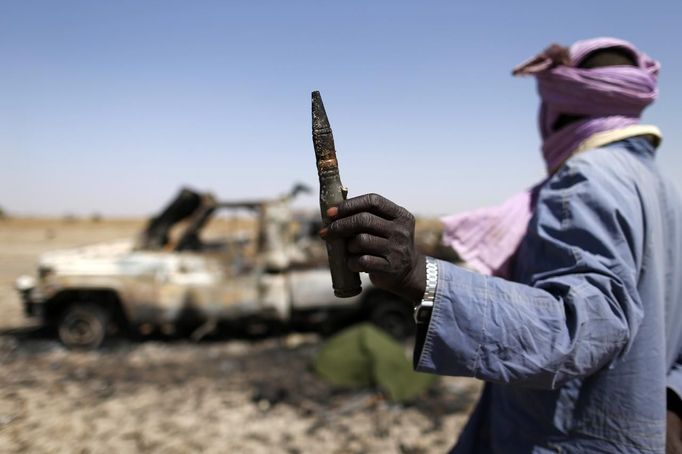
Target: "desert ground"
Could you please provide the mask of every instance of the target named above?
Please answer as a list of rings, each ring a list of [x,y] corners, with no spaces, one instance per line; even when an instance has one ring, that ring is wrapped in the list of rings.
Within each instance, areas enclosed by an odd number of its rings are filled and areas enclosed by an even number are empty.
[[[194,343],[187,340],[152,338],[137,340],[117,340],[98,352],[74,352],[65,349],[50,333],[36,328],[35,322],[25,318],[13,285],[20,274],[34,274],[37,257],[45,251],[131,237],[143,226],[142,220],[44,219],[0,219],[0,425],[0,452],[15,453],[146,453],[151,452],[174,453],[214,452],[219,453],[418,453],[445,452],[452,445],[467,418],[481,385],[472,379],[443,378],[424,396],[411,405],[392,404],[377,389],[337,390],[324,383],[311,371],[311,363],[324,340],[315,334],[289,333],[266,339],[225,338]]]

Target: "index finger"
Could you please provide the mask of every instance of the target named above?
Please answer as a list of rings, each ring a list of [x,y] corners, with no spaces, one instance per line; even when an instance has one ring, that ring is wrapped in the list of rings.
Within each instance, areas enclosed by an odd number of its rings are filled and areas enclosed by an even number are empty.
[[[330,208],[327,213],[330,217],[341,218],[363,212],[368,212],[388,220],[392,220],[398,218],[402,213],[404,209],[391,201],[377,194],[372,193],[351,198],[343,201],[336,207]]]

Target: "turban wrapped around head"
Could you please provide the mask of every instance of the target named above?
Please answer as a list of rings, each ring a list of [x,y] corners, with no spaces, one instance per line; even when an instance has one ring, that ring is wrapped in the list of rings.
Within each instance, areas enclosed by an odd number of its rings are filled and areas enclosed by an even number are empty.
[[[514,75],[532,75],[536,77],[541,103],[539,117],[539,127],[543,142],[543,155],[549,172],[555,171],[585,139],[596,133],[637,124],[643,110],[657,98],[657,76],[661,65],[626,41],[613,38],[596,38],[577,42],[567,49],[553,44],[540,54],[515,68]],[[631,56],[636,66],[622,65],[586,69],[578,67],[584,59],[598,50],[617,49],[625,52]],[[560,129],[555,126],[561,115],[585,117]]]

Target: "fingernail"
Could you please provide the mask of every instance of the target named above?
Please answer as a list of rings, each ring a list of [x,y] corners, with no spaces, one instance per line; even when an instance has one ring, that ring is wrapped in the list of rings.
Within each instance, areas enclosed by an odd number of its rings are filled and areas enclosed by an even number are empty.
[[[319,232],[320,237],[325,238],[328,234],[329,229],[325,227],[326,228],[321,229]]]
[[[338,208],[336,207],[331,207],[326,212],[328,217],[335,217],[338,213]]]

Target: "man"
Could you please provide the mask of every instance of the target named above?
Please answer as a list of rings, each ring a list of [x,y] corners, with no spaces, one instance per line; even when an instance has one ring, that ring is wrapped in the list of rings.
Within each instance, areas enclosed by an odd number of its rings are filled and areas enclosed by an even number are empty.
[[[478,273],[419,254],[414,247],[414,217],[403,208],[375,193],[350,199],[329,211],[334,220],[321,234],[324,238],[346,237],[350,269],[369,273],[374,284],[409,298],[414,304],[418,329],[414,357],[417,370],[446,375],[474,376],[487,382],[479,402],[453,451],[458,453],[635,452],[660,453],[665,451],[667,417],[669,453],[679,446],[682,381],[682,200],[655,166],[654,155],[661,138],[657,128],[638,124],[642,110],[655,99],[658,64],[626,41],[602,38],[578,42],[568,49],[555,45],[516,69],[515,74],[535,75],[541,99],[540,127],[549,177],[530,191],[512,198],[501,206],[445,219],[445,238]]]

